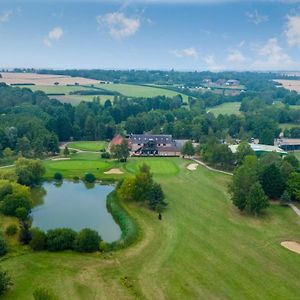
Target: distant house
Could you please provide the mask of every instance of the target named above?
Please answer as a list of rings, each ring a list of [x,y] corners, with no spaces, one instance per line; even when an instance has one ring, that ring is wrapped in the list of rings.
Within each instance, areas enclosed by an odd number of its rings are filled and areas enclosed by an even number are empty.
[[[261,144],[257,144],[251,143],[249,144],[257,156],[259,156],[264,153],[271,152],[277,153],[281,155],[286,155],[287,153],[287,152],[280,148],[276,146],[267,145]],[[237,152],[238,145],[229,145],[229,147],[233,154]]]
[[[231,80],[227,80],[226,85],[229,86],[235,86],[239,85],[240,82],[238,80],[230,79]]]
[[[111,152],[112,147],[115,145],[120,145],[123,141],[124,139],[125,138],[120,135],[116,135],[111,141],[108,146],[108,151]]]
[[[140,134],[133,134],[129,136],[128,141],[132,156],[180,156],[180,148],[176,144],[171,135],[162,135]]]
[[[278,147],[279,147],[285,151],[295,151],[300,150],[300,139],[288,138],[279,138],[274,141],[274,145]]]

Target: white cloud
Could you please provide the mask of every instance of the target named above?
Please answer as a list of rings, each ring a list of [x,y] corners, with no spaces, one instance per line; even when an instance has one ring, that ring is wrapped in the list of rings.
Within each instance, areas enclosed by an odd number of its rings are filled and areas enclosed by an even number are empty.
[[[229,52],[230,52],[226,59],[228,62],[235,63],[241,63],[245,61],[246,59],[245,57],[240,50],[234,49],[229,50]]]
[[[213,54],[209,54],[211,55],[208,55],[204,57],[203,56],[203,61],[206,63],[208,70],[213,71],[218,71],[224,68],[223,66],[217,64],[215,58]]]
[[[248,17],[249,21],[253,22],[254,24],[259,25],[260,23],[267,22],[269,19],[269,17],[265,15],[260,15],[257,10],[252,11],[254,12],[246,12],[246,16]]]
[[[287,69],[293,62],[289,55],[284,52],[283,48],[278,45],[278,42],[276,38],[271,38],[259,49],[258,54],[262,58],[255,61],[254,64],[254,68],[259,69],[266,69],[270,70],[279,69]]]
[[[51,47],[53,43],[53,42],[58,41],[61,39],[64,33],[62,28],[60,27],[56,27],[52,29],[44,39],[43,41],[46,46]]]
[[[114,38],[119,40],[125,38],[132,36],[137,32],[140,26],[140,21],[138,18],[134,18],[126,17],[123,13],[117,12],[113,12],[115,13],[110,13],[103,15],[97,16],[96,18],[100,28],[103,27],[108,29],[110,35]]]
[[[9,21],[13,13],[13,11],[11,10],[7,10],[9,11],[4,11],[0,16],[0,23],[4,23]]]
[[[287,39],[289,45],[293,46],[298,45],[300,45],[300,16],[287,16],[288,20],[286,26],[287,28],[285,32],[285,35]]]
[[[199,55],[198,51],[193,47],[189,47],[191,48],[180,49],[182,50],[176,49],[172,50],[169,52],[179,58],[187,57],[190,58],[197,59]]]

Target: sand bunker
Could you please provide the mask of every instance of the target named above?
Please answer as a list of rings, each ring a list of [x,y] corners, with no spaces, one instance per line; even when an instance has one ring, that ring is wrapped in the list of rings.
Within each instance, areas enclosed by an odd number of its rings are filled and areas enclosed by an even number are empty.
[[[296,253],[300,254],[300,243],[292,241],[283,241],[285,242],[281,242],[281,246],[282,246]]]
[[[106,174],[117,174],[115,175],[123,174],[123,173],[120,169],[116,168],[112,168],[114,169],[110,169],[109,171],[103,173]]]
[[[57,161],[66,160],[70,160],[70,158],[62,157],[60,158],[53,158],[52,161]]]
[[[191,171],[195,171],[197,169],[198,165],[197,163],[192,163],[188,165],[187,168],[187,169]]]

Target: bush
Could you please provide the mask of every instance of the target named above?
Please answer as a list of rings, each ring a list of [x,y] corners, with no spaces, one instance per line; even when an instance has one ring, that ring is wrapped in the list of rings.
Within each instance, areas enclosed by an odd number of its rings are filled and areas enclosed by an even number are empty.
[[[5,231],[6,235],[11,236],[15,235],[17,233],[18,229],[18,227],[14,224],[12,224],[8,226]]]
[[[25,221],[28,217],[29,211],[24,207],[19,207],[16,209],[15,216],[20,220]]]
[[[75,250],[81,252],[94,252],[98,250],[99,250],[99,244],[101,240],[101,238],[98,233],[97,231],[92,230],[88,228],[85,228],[80,231],[75,240]]]
[[[54,292],[53,291],[44,287],[39,287],[33,292],[33,296],[34,300],[55,300],[59,298],[54,294]]]
[[[0,238],[0,256],[2,256],[6,254],[7,252],[7,247],[6,242],[1,236]]]
[[[63,177],[61,173],[57,172],[54,174],[54,179],[58,181],[62,181]]]
[[[58,229],[49,230],[47,233],[47,249],[50,251],[54,251],[69,250],[74,249],[74,242],[77,234],[74,230],[67,228],[56,228]]]
[[[90,173],[86,173],[84,178],[86,182],[90,183],[94,183],[96,179],[94,175],[95,174]]]
[[[102,252],[107,252],[109,249],[109,247],[105,241],[100,241],[99,246],[99,250]]]
[[[31,230],[31,232],[32,238],[29,244],[32,249],[36,251],[41,251],[45,249],[46,247],[46,235],[44,232],[37,228],[35,228]]]
[[[79,181],[81,179],[77,176],[74,176],[73,179],[75,181]]]
[[[104,153],[101,153],[101,158],[108,159],[110,159],[111,156],[110,153],[106,152],[102,152]]]
[[[7,272],[2,270],[0,270],[0,295],[3,295],[9,288],[13,284],[11,279]]]
[[[16,211],[17,209],[22,207],[26,209],[28,215],[28,212],[29,214],[31,208],[31,204],[30,199],[29,199],[25,196],[24,195],[15,193],[16,194],[10,194],[6,196],[2,202],[1,209],[4,215],[16,216]]]
[[[31,235],[30,228],[29,224],[23,221],[20,221],[20,226],[19,241],[23,244],[29,244],[29,243],[31,240]]]

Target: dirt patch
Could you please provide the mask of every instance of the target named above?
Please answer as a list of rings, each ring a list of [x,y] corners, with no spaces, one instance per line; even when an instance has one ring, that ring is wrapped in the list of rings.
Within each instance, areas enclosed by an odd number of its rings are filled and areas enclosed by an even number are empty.
[[[59,85],[75,85],[75,83],[81,85],[96,84],[101,81],[96,80],[79,77],[74,77],[59,75],[38,74],[34,73],[1,73],[2,77],[0,80],[0,82],[4,82],[7,84],[24,84],[47,85],[54,85],[54,83],[59,83]]]
[[[53,158],[52,161],[59,161],[66,160],[70,160],[70,158],[60,157],[62,158]]]
[[[187,168],[187,169],[191,171],[195,171],[197,168],[199,164],[195,163],[192,163],[188,165]]]
[[[124,172],[117,168],[112,168],[114,169],[110,169],[109,171],[103,173],[106,174],[112,174],[119,175],[124,173]]]
[[[300,93],[300,80],[274,80],[277,82],[281,84],[282,84],[283,87],[289,90],[292,90],[297,92]]]
[[[285,242],[281,242],[281,246],[282,246],[296,253],[300,254],[300,243],[292,241],[283,241]]]

